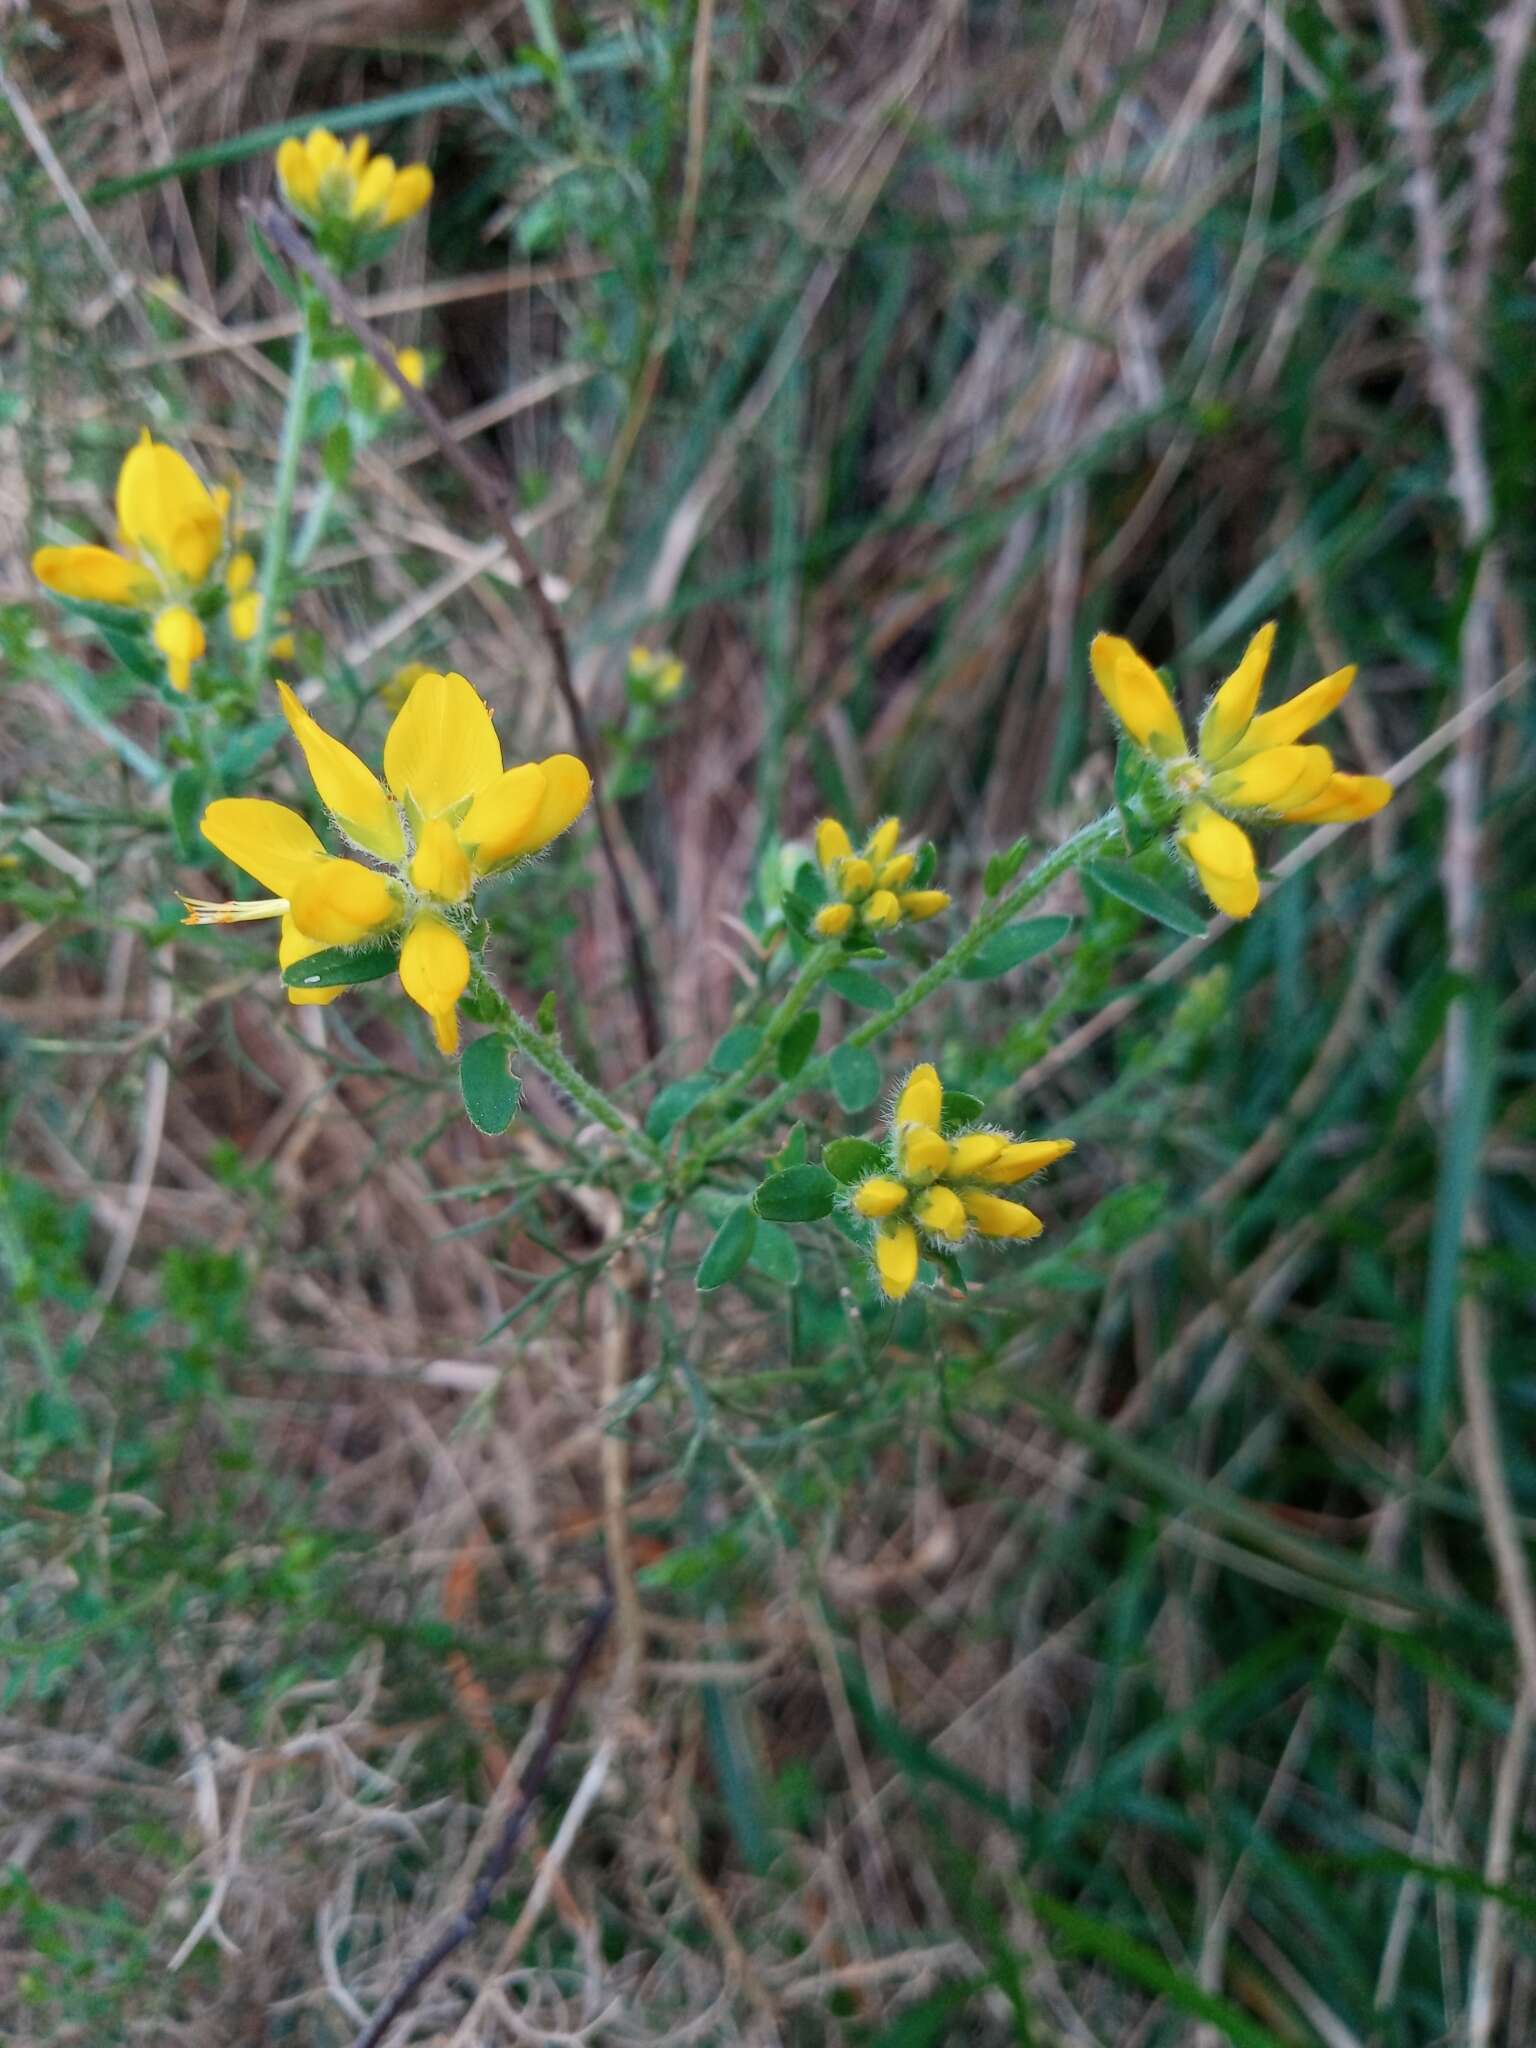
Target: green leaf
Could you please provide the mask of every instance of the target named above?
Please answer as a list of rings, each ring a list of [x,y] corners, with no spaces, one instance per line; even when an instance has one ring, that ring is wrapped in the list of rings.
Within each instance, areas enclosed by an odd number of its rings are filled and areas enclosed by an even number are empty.
[[[1008,926],[988,939],[960,972],[960,978],[969,981],[981,981],[998,977],[1055,946],[1071,929],[1074,920],[1068,916],[1050,916],[1027,920]]]
[[[793,1079],[805,1065],[815,1045],[820,1025],[819,1013],[813,1009],[796,1019],[785,1033],[778,1046],[776,1060],[778,1072],[783,1080]]]
[[[695,1283],[698,1291],[709,1291],[728,1283],[741,1271],[752,1251],[757,1231],[757,1219],[750,1202],[743,1202],[734,1207],[715,1232],[697,1270]]]
[[[535,1018],[535,1028],[546,1037],[551,1037],[555,1034],[557,1022],[557,998],[556,991],[552,989],[546,992],[539,1004]]]
[[[1032,842],[1026,834],[1019,839],[1008,849],[991,857],[986,864],[984,872],[984,892],[990,897],[1000,894],[1017,872],[1028,854]]]
[[[169,795],[169,808],[173,828],[181,853],[186,859],[200,863],[206,857],[197,827],[206,787],[203,769],[197,766],[187,766],[178,770],[172,779]]]
[[[326,949],[295,962],[283,971],[283,980],[286,986],[305,988],[357,985],[384,978],[398,969],[399,949],[389,938],[376,938],[355,946],[339,946]]]
[[[807,1156],[807,1136],[803,1124],[797,1122],[791,1128],[782,1146],[771,1162],[776,1169],[780,1169],[805,1164]]]
[[[941,1129],[946,1135],[974,1122],[982,1116],[985,1106],[982,1099],[965,1091],[945,1088],[942,1095]]]
[[[325,435],[321,450],[322,469],[328,482],[338,490],[345,487],[349,479],[353,456],[353,444],[351,431],[347,422],[343,420],[336,423]]]
[[[919,850],[915,868],[906,886],[910,890],[920,890],[928,887],[932,881],[937,867],[937,847],[930,840]]]
[[[769,1278],[785,1286],[794,1287],[801,1279],[801,1263],[798,1249],[790,1235],[776,1224],[760,1220],[751,1256],[752,1266]]]
[[[851,1006],[880,1013],[891,1008],[895,999],[889,990],[872,976],[858,969],[848,967],[836,970],[827,977],[827,986]]]
[[[754,1056],[762,1041],[762,1031],[750,1026],[739,1026],[725,1033],[717,1043],[710,1055],[708,1065],[711,1072],[728,1077],[738,1072]]]
[[[698,1100],[711,1090],[713,1084],[707,1076],[694,1076],[664,1086],[651,1103],[645,1122],[646,1133],[657,1142],[664,1140]]]
[[[881,1087],[881,1072],[877,1060],[867,1048],[845,1044],[834,1050],[829,1062],[832,1090],[844,1112],[854,1113],[868,1107],[878,1098]]]
[[[1206,929],[1205,921],[1194,907],[1139,870],[1128,860],[1108,859],[1083,864],[1084,877],[1107,893],[1175,931],[1191,937],[1204,937]]]
[[[758,1186],[753,1199],[757,1214],[765,1220],[777,1223],[817,1221],[831,1214],[838,1186],[830,1172],[820,1165],[807,1165],[787,1169],[771,1175]]]
[[[842,1137],[831,1141],[822,1148],[823,1163],[836,1180],[843,1185],[851,1185],[886,1167],[886,1157],[882,1147],[868,1140],[854,1137]]]
[[[289,729],[285,717],[279,716],[255,721],[241,728],[220,750],[217,759],[219,773],[226,786],[242,783],[263,760],[276,742],[287,734]]]
[[[508,1049],[503,1039],[493,1034],[477,1038],[465,1047],[459,1063],[459,1080],[465,1108],[472,1123],[482,1133],[491,1137],[504,1133],[517,1113],[521,1096],[521,1081],[509,1070]]]

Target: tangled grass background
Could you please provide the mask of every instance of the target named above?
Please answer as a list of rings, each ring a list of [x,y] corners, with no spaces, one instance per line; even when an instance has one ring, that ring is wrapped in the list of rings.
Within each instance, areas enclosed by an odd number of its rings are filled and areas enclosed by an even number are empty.
[[[547,2042],[1493,2045],[1536,2035],[1530,1753],[1536,1684],[1531,1427],[1533,843],[1529,653],[1536,431],[1531,5],[1196,4],[463,6],[84,1],[7,11],[0,132],[0,1053],[4,1061],[0,1438],[0,2023],[14,2043],[345,2044],[475,1879],[614,1545],[637,1574],[640,1608],[560,1743],[530,1850],[491,1916],[390,2038],[468,2048]],[[152,708],[29,584],[31,544],[96,518],[142,421],[265,506],[294,321],[245,231],[281,134],[320,118],[432,163],[438,190],[364,294],[392,341],[425,350],[436,402],[516,494],[524,538],[552,578],[620,800],[621,858],[658,970],[667,1050],[646,1073],[621,930],[596,866],[566,845],[499,907],[496,941],[520,1004],[553,990],[572,1053],[636,1108],[727,1028],[759,863],[823,812],[920,823],[959,893],[1020,833],[1049,846],[1108,801],[1114,741],[1088,683],[1087,640],[1106,626],[1174,665],[1189,709],[1269,615],[1291,683],[1358,660],[1346,751],[1400,790],[1371,826],[1291,842],[1252,924],[1183,941],[1069,885],[1078,949],[971,987],[903,1045],[1014,1125],[1080,1140],[1049,1192],[1051,1234],[969,1295],[861,1317],[835,1240],[697,1311],[691,1225],[642,1273],[571,1105],[534,1079],[507,1141],[477,1138],[407,1005],[363,994],[325,1015],[283,1009],[262,938],[177,930],[178,853]],[[301,658],[366,725],[393,671],[418,660],[473,675],[526,757],[569,743],[547,660],[504,550],[429,440],[404,425],[361,455],[295,609]],[[634,639],[684,657],[687,695],[639,730],[623,695]],[[335,488],[310,450],[299,505]]]

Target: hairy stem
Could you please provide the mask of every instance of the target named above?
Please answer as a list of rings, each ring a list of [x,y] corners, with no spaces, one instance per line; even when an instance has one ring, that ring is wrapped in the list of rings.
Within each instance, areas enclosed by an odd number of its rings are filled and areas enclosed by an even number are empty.
[[[804,960],[797,976],[764,1026],[760,1043],[738,1072],[724,1080],[694,1105],[689,1113],[690,1120],[702,1120],[764,1072],[783,1038],[803,1011],[811,996],[842,955],[840,944],[824,943],[817,945]]]
[[[508,997],[484,975],[479,984],[497,1006],[492,1026],[513,1048],[536,1064],[552,1082],[581,1107],[591,1118],[623,1141],[629,1151],[651,1168],[665,1165],[663,1153],[603,1090],[580,1073],[553,1038],[528,1023],[513,1007]]]
[[[272,506],[265,531],[259,585],[260,605],[256,628],[247,651],[247,677],[253,694],[267,682],[268,649],[287,558],[293,506],[303,442],[313,361],[312,312],[307,293],[301,324],[295,341]]]

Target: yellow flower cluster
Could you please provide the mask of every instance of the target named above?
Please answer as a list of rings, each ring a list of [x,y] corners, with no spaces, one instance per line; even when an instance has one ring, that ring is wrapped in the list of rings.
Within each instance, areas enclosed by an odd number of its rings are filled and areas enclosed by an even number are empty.
[[[406,992],[432,1019],[438,1047],[447,1055],[457,1050],[457,1004],[470,979],[471,963],[465,937],[475,885],[541,849],[573,823],[587,804],[592,781],[585,765],[568,754],[507,768],[488,708],[464,676],[428,672],[418,679],[385,737],[382,783],[352,750],[323,730],[285,684],[278,684],[283,708],[320,797],[341,836],[382,866],[331,854],[299,812],[257,797],[221,799],[210,804],[201,822],[205,838],[273,895],[253,902],[215,903],[185,898],[191,924],[280,918],[279,965],[285,969],[330,947],[353,945],[384,934],[400,935],[399,975]],[[288,989],[291,1002],[327,1003],[344,991],[340,986]]]
[[[432,173],[424,163],[398,167],[389,155],[371,153],[367,136],[359,135],[347,145],[325,127],[315,127],[303,139],[287,137],[276,152],[276,169],[288,204],[300,219],[319,233],[335,226],[364,231],[391,230],[427,206],[433,191]]]
[[[360,353],[343,359],[338,366],[338,379],[352,407],[370,419],[381,419],[396,412],[404,402],[398,388],[368,355]],[[426,362],[421,350],[407,347],[395,352],[395,364],[407,383],[419,391],[425,382]]]
[[[627,653],[627,679],[642,695],[657,703],[670,701],[680,693],[685,679],[684,663],[666,650],[652,650],[635,643]]]
[[[850,1202],[856,1213],[874,1224],[873,1253],[881,1286],[888,1299],[901,1300],[916,1280],[921,1236],[945,1253],[956,1250],[973,1231],[993,1240],[1024,1240],[1039,1236],[1044,1224],[1028,1207],[997,1192],[1020,1184],[1074,1149],[1071,1139],[1024,1141],[980,1126],[946,1137],[941,1130],[944,1089],[933,1065],[921,1064],[906,1078],[891,1119],[886,1171],[873,1173],[854,1188]]]
[[[210,490],[183,456],[171,447],[154,441],[147,427],[120,467],[116,490],[117,550],[97,545],[44,546],[34,554],[32,569],[44,586],[62,596],[141,612],[150,618],[152,643],[164,659],[169,683],[181,693],[189,689],[193,666],[206,652],[205,608],[196,602],[218,586],[216,571],[229,541],[230,494],[227,489]],[[252,638],[259,622],[260,598],[250,587],[256,570],[252,557],[242,551],[230,558],[223,573],[231,630],[239,640]]]
[[[1197,750],[1192,754],[1176,706],[1159,676],[1127,640],[1102,633],[1090,645],[1093,678],[1130,739],[1156,762],[1165,788],[1182,803],[1177,838],[1215,908],[1239,920],[1250,915],[1260,896],[1253,842],[1229,813],[1248,819],[1313,824],[1357,821],[1382,809],[1394,792],[1384,778],[1337,772],[1327,747],[1297,744],[1301,736],[1337,709],[1356,677],[1355,665],[1339,669],[1268,713],[1256,714],[1276,629],[1270,622],[1253,636],[1239,664],[1212,698],[1199,727]]]
[[[816,933],[824,939],[842,938],[852,933],[876,937],[908,921],[922,921],[941,913],[950,903],[948,892],[930,888],[907,888],[917,866],[917,857],[910,852],[895,852],[901,837],[901,821],[891,816],[878,825],[857,854],[846,829],[837,819],[828,817],[819,822],[815,834],[816,855],[831,899],[817,913],[813,922]]]

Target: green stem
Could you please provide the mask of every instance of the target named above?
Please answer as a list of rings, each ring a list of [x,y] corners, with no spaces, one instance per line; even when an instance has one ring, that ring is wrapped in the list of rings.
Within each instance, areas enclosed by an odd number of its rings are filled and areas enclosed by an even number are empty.
[[[781,1040],[803,1011],[812,994],[843,955],[840,942],[822,942],[809,953],[795,979],[764,1026],[761,1041],[742,1067],[695,1103],[688,1113],[690,1121],[704,1118],[766,1070]]]
[[[334,503],[335,491],[329,479],[325,477],[316,489],[292,550],[291,560],[293,568],[300,569],[306,566],[322,536]]]
[[[304,437],[313,359],[312,321],[317,318],[307,286],[301,309],[303,317],[294,348],[272,506],[265,533],[259,583],[260,613],[248,651],[247,676],[253,694],[260,692],[268,680],[268,651],[287,558],[293,504]]]
[[[898,996],[890,1008],[876,1014],[852,1031],[843,1044],[864,1048],[901,1021],[930,996],[953,980],[997,932],[1066,873],[1118,844],[1124,831],[1117,811],[1086,825],[1041,861],[1012,889],[998,898],[940,958]],[[734,1148],[759,1127],[773,1118],[799,1093],[825,1084],[831,1052],[821,1055],[745,1113],[683,1164],[684,1185],[695,1185],[709,1161]]]
[[[629,1151],[650,1167],[665,1167],[666,1161],[659,1147],[639,1129],[603,1091],[583,1076],[551,1037],[531,1026],[513,1007],[508,997],[487,978],[482,977],[480,985],[494,1000],[497,1008],[492,1027],[520,1053],[526,1056],[594,1120],[623,1141]]]

